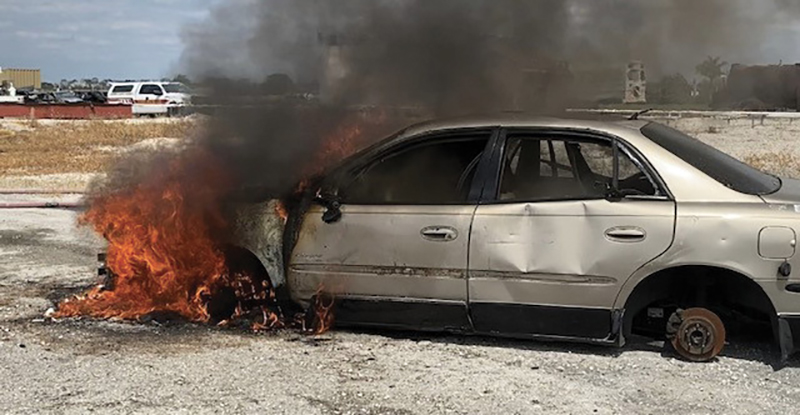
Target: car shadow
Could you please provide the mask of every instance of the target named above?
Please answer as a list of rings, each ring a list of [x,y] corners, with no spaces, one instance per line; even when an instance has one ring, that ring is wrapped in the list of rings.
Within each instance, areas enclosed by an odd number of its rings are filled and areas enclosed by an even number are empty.
[[[422,332],[373,328],[359,328],[349,327],[336,330],[359,334],[378,335],[398,340],[423,341],[434,343],[482,347],[511,348],[524,351],[553,352],[610,357],[616,358],[630,352],[645,352],[656,353],[666,359],[689,362],[676,354],[669,342],[636,335],[628,337],[625,347],[619,348],[614,346],[589,344],[578,342],[556,340],[524,339],[473,334],[459,334],[432,332]],[[782,362],[778,348],[769,342],[750,339],[735,339],[727,344],[719,357],[756,362],[768,365],[775,371],[789,367],[800,367],[800,356],[791,357],[788,361]],[[706,364],[719,362],[718,358],[710,362],[697,364]]]

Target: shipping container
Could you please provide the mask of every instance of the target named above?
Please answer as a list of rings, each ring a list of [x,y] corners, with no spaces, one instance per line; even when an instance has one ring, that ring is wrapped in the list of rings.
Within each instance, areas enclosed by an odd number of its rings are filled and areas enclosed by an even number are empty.
[[[18,89],[23,88],[34,88],[38,89],[41,88],[41,71],[38,69],[24,69],[4,68],[0,68],[0,83],[7,81],[13,83],[14,87]]]

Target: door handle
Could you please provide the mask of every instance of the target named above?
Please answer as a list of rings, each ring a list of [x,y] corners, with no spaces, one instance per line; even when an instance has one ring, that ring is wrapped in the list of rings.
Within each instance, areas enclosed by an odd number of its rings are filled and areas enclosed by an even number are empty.
[[[432,226],[421,229],[421,236],[425,239],[430,241],[441,242],[449,242],[457,239],[458,235],[458,231],[454,228],[442,226]]]
[[[605,234],[606,238],[614,242],[618,242],[629,243],[642,241],[646,239],[646,233],[643,229],[636,227],[614,227],[606,230]]]

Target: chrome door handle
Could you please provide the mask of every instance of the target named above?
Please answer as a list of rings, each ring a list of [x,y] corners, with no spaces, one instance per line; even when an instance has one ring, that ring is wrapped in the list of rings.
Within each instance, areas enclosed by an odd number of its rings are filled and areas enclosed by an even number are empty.
[[[638,242],[642,241],[646,239],[646,233],[643,229],[636,227],[614,227],[606,230],[605,234],[606,238],[614,242],[621,242],[625,243]]]
[[[424,239],[437,242],[449,242],[457,239],[458,235],[458,231],[454,228],[441,226],[431,226],[425,228],[421,230],[421,235]]]

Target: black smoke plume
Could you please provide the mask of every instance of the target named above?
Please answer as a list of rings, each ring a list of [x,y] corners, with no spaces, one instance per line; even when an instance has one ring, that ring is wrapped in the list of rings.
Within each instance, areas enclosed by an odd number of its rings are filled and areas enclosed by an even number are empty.
[[[232,79],[262,82],[271,74],[285,73],[299,85],[316,85],[320,103],[297,110],[297,105],[255,103],[245,110],[238,107],[213,118],[208,142],[229,164],[241,172],[240,178],[284,190],[300,178],[300,167],[318,151],[323,136],[341,122],[354,106],[419,109],[427,118],[509,110],[555,113],[579,99],[582,92],[570,88],[571,76],[560,63],[569,62],[573,68],[619,68],[620,88],[624,65],[630,60],[644,60],[651,77],[679,70],[690,75],[695,65],[709,55],[758,60],[761,46],[778,25],[794,21],[800,10],[792,0],[497,0],[229,0],[214,8],[207,21],[184,29],[185,48],[181,64],[193,78],[206,80],[211,87],[211,103],[228,104],[242,94],[229,86]]]

